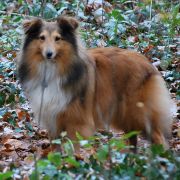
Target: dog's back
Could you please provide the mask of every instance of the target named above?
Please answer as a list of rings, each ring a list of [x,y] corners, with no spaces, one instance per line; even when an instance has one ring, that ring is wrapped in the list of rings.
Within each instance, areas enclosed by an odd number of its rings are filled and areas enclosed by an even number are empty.
[[[90,55],[93,56],[96,66],[96,87],[94,112],[96,121],[103,127],[101,123],[105,121],[110,124],[113,128],[122,129],[126,132],[135,130],[142,131],[146,135],[150,136],[153,142],[166,145],[164,137],[165,136],[170,134],[172,119],[170,115],[171,102],[169,94],[164,81],[157,70],[152,66],[144,56],[136,52],[115,48],[97,48],[89,50]],[[135,137],[132,143],[136,144]]]

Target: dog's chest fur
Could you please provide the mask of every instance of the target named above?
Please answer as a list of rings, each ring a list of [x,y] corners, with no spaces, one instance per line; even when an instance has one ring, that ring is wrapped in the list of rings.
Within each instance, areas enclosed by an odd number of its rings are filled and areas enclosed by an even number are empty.
[[[30,103],[35,116],[36,122],[40,121],[40,125],[43,129],[48,127],[49,131],[51,131],[51,135],[53,136],[52,132],[56,133],[56,118],[58,114],[59,113],[64,111],[70,102],[72,98],[71,94],[64,90],[62,86],[63,81],[65,80],[64,77],[60,77],[59,75],[55,64],[47,62],[46,67],[46,71],[43,69],[45,69],[45,65],[43,62],[39,67],[38,72],[38,76],[25,83],[24,86],[29,96]],[[44,87],[43,101],[42,101],[43,85],[44,74],[46,74],[45,81],[46,87]],[[41,117],[39,121],[40,105],[41,107]],[[42,102],[42,106],[41,105],[41,100]]]

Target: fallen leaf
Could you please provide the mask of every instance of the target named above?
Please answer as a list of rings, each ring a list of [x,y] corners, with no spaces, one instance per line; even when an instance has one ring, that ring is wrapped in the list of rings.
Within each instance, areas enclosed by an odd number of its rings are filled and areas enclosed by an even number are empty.
[[[8,140],[4,142],[4,146],[8,149],[21,149],[25,150],[26,149],[27,150],[29,148],[30,144],[26,143],[23,141],[22,141],[15,139],[8,139]]]
[[[27,165],[33,165],[35,162],[34,155],[33,154],[29,154],[28,156],[24,158],[24,163]]]

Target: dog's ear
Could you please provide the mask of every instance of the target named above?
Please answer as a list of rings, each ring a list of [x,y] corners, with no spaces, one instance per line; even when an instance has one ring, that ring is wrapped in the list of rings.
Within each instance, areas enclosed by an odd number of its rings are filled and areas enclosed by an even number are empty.
[[[62,16],[57,18],[57,22],[60,28],[64,31],[68,32],[72,32],[76,30],[78,28],[79,24],[77,20],[73,18],[69,17]]]
[[[42,24],[42,20],[38,18],[34,18],[36,19],[29,20],[25,20],[23,21],[23,25],[24,33],[27,34],[34,32],[35,32],[41,28]]]

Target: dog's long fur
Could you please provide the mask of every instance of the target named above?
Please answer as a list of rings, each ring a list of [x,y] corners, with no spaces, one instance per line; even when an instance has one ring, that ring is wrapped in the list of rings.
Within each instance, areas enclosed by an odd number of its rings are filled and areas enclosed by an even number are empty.
[[[68,136],[72,139],[76,139],[76,131],[86,138],[91,135],[98,129],[104,129],[109,124],[113,128],[127,132],[135,130],[142,131],[144,135],[149,135],[154,143],[166,145],[165,136],[170,133],[172,119],[170,116],[170,97],[166,88],[165,83],[159,73],[147,60],[144,56],[136,52],[131,51],[118,48],[99,48],[84,50],[79,44],[76,31],[78,23],[75,19],[66,17],[60,17],[54,22],[48,22],[38,19],[27,21],[24,24],[25,37],[18,67],[18,71],[21,83],[28,94],[31,105],[35,115],[35,119],[38,120],[40,109],[42,90],[42,83],[44,76],[47,86],[44,91],[44,98],[42,110],[42,115],[41,126],[48,129],[49,133],[52,138],[58,137],[61,131],[67,131]],[[48,60],[46,56],[48,51],[52,51],[52,58]],[[131,143],[136,145],[137,139],[132,137]],[[44,69],[46,65],[46,74]]]

